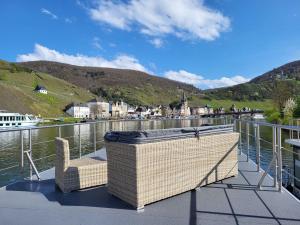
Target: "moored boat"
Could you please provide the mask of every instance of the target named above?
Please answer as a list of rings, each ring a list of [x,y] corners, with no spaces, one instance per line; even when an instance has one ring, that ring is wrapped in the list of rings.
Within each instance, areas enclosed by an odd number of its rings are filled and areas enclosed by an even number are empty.
[[[5,128],[25,127],[29,127],[37,125],[40,121],[41,120],[37,117],[33,115],[27,114],[14,113],[10,113],[5,111],[0,111],[0,129]]]

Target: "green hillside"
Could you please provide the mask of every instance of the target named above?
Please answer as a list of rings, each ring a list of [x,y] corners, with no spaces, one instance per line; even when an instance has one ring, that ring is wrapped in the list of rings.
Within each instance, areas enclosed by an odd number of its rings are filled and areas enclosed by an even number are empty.
[[[288,86],[292,96],[295,95],[299,95],[300,91],[300,60],[291,62],[274,69],[263,74],[257,77],[246,83],[224,88],[213,89],[204,91],[206,96],[212,99],[220,99],[218,100],[230,99],[238,101],[259,101],[267,99],[272,99],[276,93],[277,88],[283,85]]]
[[[39,114],[44,117],[60,116],[64,114],[63,111],[66,105],[72,102],[85,102],[95,96],[88,91],[75,85],[47,74],[39,72],[35,72],[30,69],[25,68],[19,65],[12,63],[8,63],[4,61],[0,61],[0,110],[7,110],[12,112],[29,113],[37,115]],[[37,84],[45,86],[48,91],[47,95],[37,93],[33,91]]]
[[[31,70],[47,73],[89,90],[95,94],[100,95],[108,100],[115,100],[122,99],[130,104],[137,105],[155,105],[160,104],[167,105],[174,101],[178,101],[184,91],[188,97],[190,107],[191,106],[202,106],[206,104],[209,104],[215,107],[224,107],[228,110],[232,104],[236,104],[239,107],[246,107],[264,109],[268,109],[272,108],[272,103],[270,100],[258,99],[248,100],[250,99],[236,99],[232,96],[223,96],[224,92],[215,95],[205,91],[200,90],[191,85],[167,79],[157,76],[150,75],[143,72],[131,70],[93,67],[87,67],[77,66],[54,62],[44,61],[33,61],[19,64]]]

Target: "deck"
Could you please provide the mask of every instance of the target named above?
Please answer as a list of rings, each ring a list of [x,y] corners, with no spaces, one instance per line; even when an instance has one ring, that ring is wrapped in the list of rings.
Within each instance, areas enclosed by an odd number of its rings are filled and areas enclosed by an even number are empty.
[[[0,224],[11,225],[30,225],[34,224],[45,225],[94,225],[98,224],[107,225],[132,225],[136,224],[151,225],[179,225],[188,224],[192,225],[201,224],[208,225],[247,224],[264,225],[271,224],[300,225],[300,202],[285,189],[280,193],[271,187],[274,183],[270,176],[266,177],[263,190],[257,192],[255,188],[260,177],[253,162],[247,162],[242,154],[239,159],[239,175],[202,188],[197,191],[191,191],[145,206],[144,212],[138,212],[129,205],[109,194],[105,186],[64,194],[54,188],[54,169],[41,173],[42,181],[21,181],[0,189]],[[105,150],[96,153],[105,158]]]

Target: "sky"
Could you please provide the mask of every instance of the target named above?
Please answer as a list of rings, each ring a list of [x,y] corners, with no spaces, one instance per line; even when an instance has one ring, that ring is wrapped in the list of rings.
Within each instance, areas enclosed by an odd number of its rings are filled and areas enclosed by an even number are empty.
[[[68,63],[73,65],[135,69],[159,76],[191,84],[202,89],[221,87],[246,82],[251,79],[283,64],[300,59],[300,0],[294,0],[146,0],[25,0],[0,0],[0,59],[15,62],[45,60]]]

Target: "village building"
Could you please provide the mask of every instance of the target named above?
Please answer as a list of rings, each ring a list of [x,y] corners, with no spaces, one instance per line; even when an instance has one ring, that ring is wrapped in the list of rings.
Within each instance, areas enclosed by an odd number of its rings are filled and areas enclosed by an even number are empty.
[[[136,111],[137,108],[132,106],[128,106],[127,113],[128,114],[127,117],[132,119],[137,118],[138,118],[138,115]]]
[[[136,109],[136,110],[138,117],[139,118],[143,119],[145,118],[149,118],[151,114],[151,109],[149,107],[141,106]]]
[[[110,113],[109,108],[110,110],[110,104],[102,99],[100,96],[89,101],[87,104],[90,110],[90,114],[89,117],[93,119],[106,119],[110,117]]]
[[[87,104],[79,104],[73,103],[67,107],[66,112],[67,113],[71,116],[75,118],[88,118],[90,114],[90,110]]]
[[[213,108],[208,105],[204,105],[206,106],[195,107],[194,106],[191,110],[192,115],[200,115],[198,116],[204,115],[213,114],[214,112]]]
[[[183,92],[182,96],[181,101],[177,110],[176,114],[179,116],[190,116],[191,114],[190,107],[188,107],[188,103],[185,93]]]
[[[109,110],[111,117],[118,118],[123,118],[127,117],[128,113],[128,104],[122,101],[112,102],[112,100],[109,104]]]
[[[225,109],[222,107],[218,107],[220,108],[217,108],[213,110],[214,114],[224,114],[225,113]]]
[[[38,85],[37,85],[34,90],[34,91],[38,93],[45,94],[47,95],[48,91],[47,90],[44,86]]]
[[[162,115],[162,106],[160,105],[155,107],[150,108],[151,110],[151,114],[149,114],[153,117],[161,117]]]

